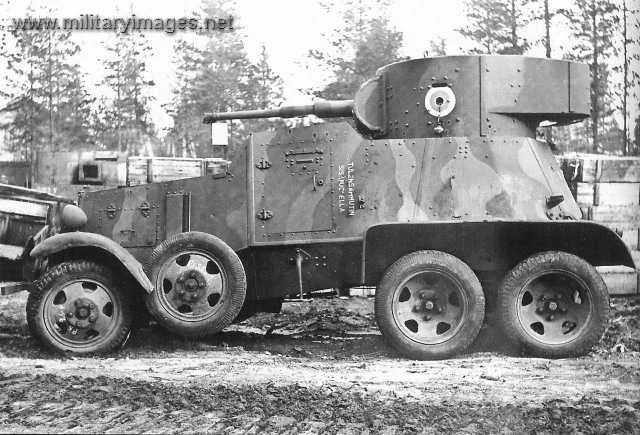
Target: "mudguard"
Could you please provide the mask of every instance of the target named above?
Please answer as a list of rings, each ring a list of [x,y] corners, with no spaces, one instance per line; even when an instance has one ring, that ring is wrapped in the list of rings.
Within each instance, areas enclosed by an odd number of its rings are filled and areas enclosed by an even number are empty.
[[[525,258],[539,252],[555,250],[565,251],[583,258],[594,266],[605,266],[622,265],[635,268],[633,260],[628,248],[617,234],[607,227],[590,221],[575,220],[577,221],[505,221],[393,223],[375,225],[370,227],[365,234],[363,250],[363,279],[366,284],[376,285],[385,269],[400,257],[416,250],[429,249],[444,251],[460,258],[476,271],[507,270]]]
[[[90,247],[100,249],[108,254],[126,268],[147,293],[151,293],[154,287],[144,272],[143,266],[125,249],[111,239],[99,234],[83,232],[69,232],[55,235],[45,240],[39,244],[31,251],[30,256],[36,258],[46,257],[58,253],[74,248],[83,247]]]

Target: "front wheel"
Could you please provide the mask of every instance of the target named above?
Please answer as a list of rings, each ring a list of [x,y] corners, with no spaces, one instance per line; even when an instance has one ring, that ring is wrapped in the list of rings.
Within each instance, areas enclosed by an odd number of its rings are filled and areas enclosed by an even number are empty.
[[[597,343],[603,334],[609,309],[607,288],[603,280],[594,267],[580,257],[562,251],[551,251],[533,255],[520,263],[508,273],[498,292],[498,306],[502,329],[508,338],[534,356],[558,358],[584,355]]]
[[[469,266],[459,259],[449,254],[438,251],[417,251],[401,258],[388,268],[383,277],[376,292],[375,301],[375,312],[378,325],[385,339],[397,350],[405,356],[416,359],[433,359],[449,357],[466,349],[477,336],[483,322],[485,309],[485,299],[479,280]]]
[[[117,275],[110,269],[100,264],[88,261],[76,260],[58,264],[47,270],[36,284],[27,301],[27,320],[30,331],[42,344],[53,351],[83,355],[108,353],[120,347],[128,337],[133,319],[133,300],[122,284],[113,278]]]

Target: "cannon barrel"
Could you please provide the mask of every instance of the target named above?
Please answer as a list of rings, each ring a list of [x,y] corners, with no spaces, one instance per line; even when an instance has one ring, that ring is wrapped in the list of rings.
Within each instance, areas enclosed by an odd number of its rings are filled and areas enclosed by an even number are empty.
[[[303,116],[312,114],[321,118],[348,117],[352,116],[354,104],[353,100],[334,101],[325,100],[321,101],[317,101],[309,105],[300,105],[284,106],[272,109],[248,110],[242,111],[220,112],[208,113],[204,115],[203,123],[210,123],[227,120],[240,119],[273,118],[273,117],[288,118]]]

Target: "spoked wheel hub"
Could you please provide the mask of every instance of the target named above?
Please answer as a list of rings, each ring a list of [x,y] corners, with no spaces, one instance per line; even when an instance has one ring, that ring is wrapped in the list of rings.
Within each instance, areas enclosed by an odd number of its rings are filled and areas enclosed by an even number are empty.
[[[207,282],[204,276],[197,270],[186,270],[180,274],[176,280],[176,283],[178,298],[185,303],[197,303],[206,293]]]
[[[193,250],[182,252],[169,258],[161,267],[158,276],[158,283],[161,287],[159,294],[161,302],[171,316],[184,321],[198,321],[213,315],[219,308],[225,295],[226,279],[218,261],[209,253]]]
[[[577,275],[565,270],[548,270],[533,276],[521,289],[516,302],[516,308],[518,319],[521,323],[524,330],[533,338],[546,344],[558,345],[568,343],[580,335],[582,331],[589,322],[593,309],[593,303],[589,298],[589,290],[585,281]]]
[[[62,344],[69,345],[84,345],[105,337],[110,333],[114,327],[118,313],[114,313],[114,296],[111,290],[97,281],[86,279],[69,282],[55,292],[50,292],[44,300],[44,323],[51,337]]]
[[[414,274],[404,281],[395,291],[392,308],[395,321],[400,329],[408,338],[423,344],[436,344],[446,341],[455,335],[462,323],[465,313],[465,295],[461,285],[456,279],[445,272],[436,270],[421,272]]]
[[[385,272],[376,292],[375,309],[377,323],[385,339],[403,355],[418,359],[444,358],[460,352],[467,348],[478,334],[484,318],[484,296],[479,280],[469,266],[454,256],[443,252],[426,250],[413,252],[402,257],[392,264]]]

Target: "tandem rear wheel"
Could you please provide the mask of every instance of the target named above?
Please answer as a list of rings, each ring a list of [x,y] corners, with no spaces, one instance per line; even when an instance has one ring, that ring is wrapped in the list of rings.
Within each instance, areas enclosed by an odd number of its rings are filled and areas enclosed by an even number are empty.
[[[375,314],[378,325],[386,341],[402,355],[415,359],[434,359],[445,358],[464,351],[476,338],[483,323],[485,310],[485,298],[480,282],[469,266],[455,256],[440,251],[426,250],[411,253],[400,258],[386,270],[376,292],[375,303]]]
[[[516,265],[506,276],[498,292],[498,308],[501,328],[508,339],[529,354],[534,356],[556,358],[580,356],[589,352],[598,342],[603,334],[609,309],[609,300],[607,288],[602,278],[594,267],[582,258],[562,251],[550,251],[533,255]]]

